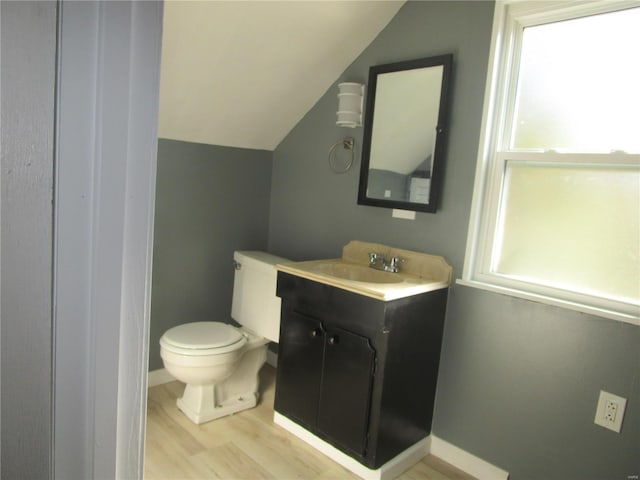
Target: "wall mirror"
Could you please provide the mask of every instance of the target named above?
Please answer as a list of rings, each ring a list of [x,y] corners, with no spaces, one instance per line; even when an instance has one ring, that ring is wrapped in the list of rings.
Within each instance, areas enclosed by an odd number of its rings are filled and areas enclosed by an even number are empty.
[[[440,191],[444,163],[451,70],[453,56],[450,54],[414,60],[370,67],[367,93],[358,204],[427,212],[435,212]]]

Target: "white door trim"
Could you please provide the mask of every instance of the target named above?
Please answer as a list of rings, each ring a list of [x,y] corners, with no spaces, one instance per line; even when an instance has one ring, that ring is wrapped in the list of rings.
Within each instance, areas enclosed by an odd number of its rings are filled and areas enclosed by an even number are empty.
[[[60,4],[57,109],[57,140],[55,189],[54,292],[54,382],[54,469],[56,478],[142,478],[145,423],[148,341],[157,142],[158,96],[163,4],[159,2],[62,2]]]

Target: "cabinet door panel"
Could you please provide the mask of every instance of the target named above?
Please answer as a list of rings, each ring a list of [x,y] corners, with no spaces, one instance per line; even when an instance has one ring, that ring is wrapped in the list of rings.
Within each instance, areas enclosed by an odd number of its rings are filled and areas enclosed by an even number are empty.
[[[277,385],[275,399],[275,410],[289,417],[310,428],[315,427],[320,389],[325,332],[320,321],[293,311],[283,310],[282,314],[277,373]]]
[[[338,328],[332,327],[326,329],[326,338],[324,367],[318,417],[318,430],[342,448],[346,449],[359,455],[364,455],[366,447],[366,437],[368,430],[371,391],[375,361],[375,352],[366,338]]]

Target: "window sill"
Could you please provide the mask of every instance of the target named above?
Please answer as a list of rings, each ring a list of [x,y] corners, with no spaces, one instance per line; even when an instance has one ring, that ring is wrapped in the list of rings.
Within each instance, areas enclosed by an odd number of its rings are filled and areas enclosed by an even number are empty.
[[[627,323],[638,326],[640,326],[640,317],[631,315],[623,313],[572,302],[538,294],[531,293],[516,289],[496,285],[480,281],[463,279],[457,279],[456,284],[514,297],[554,306],[571,310]]]

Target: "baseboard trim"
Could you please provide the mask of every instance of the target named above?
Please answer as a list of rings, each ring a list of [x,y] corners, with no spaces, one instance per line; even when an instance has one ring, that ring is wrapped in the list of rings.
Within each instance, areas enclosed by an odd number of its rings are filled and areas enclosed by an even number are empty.
[[[165,368],[160,369],[148,372],[148,388],[164,384],[174,381],[176,380]]]
[[[433,435],[428,436],[377,469],[373,470],[366,467],[278,412],[274,412],[274,423],[280,426],[318,450],[353,473],[366,480],[391,480],[420,461],[426,454],[431,454],[447,462],[465,472],[481,480],[508,480],[509,473]]]
[[[449,463],[469,474],[481,480],[508,480],[509,473],[462,449],[431,434],[431,454]]]
[[[430,441],[430,437],[425,438],[389,461],[376,470],[370,469],[366,467],[302,427],[277,412],[274,412],[274,423],[280,426],[318,450],[336,462],[360,477],[366,480],[392,480],[416,463],[429,452]]]

